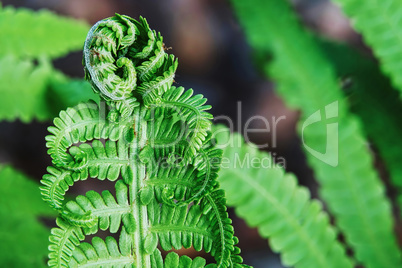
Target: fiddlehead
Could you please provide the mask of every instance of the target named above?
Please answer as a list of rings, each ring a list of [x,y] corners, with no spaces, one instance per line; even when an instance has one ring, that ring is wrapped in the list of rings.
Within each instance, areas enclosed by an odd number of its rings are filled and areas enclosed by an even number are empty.
[[[164,250],[194,247],[196,251],[204,250],[216,259],[216,264],[209,264],[208,267],[244,267],[237,246],[237,240],[226,209],[224,194],[216,180],[219,169],[222,152],[214,147],[211,139],[210,128],[212,116],[205,111],[210,109],[202,95],[194,95],[192,90],[172,86],[178,60],[165,52],[162,36],[150,29],[145,19],[136,20],[118,14],[113,17],[100,21],[92,27],[85,42],[83,63],[86,75],[94,90],[106,103],[106,107],[92,103],[83,103],[60,113],[49,130],[52,134],[46,138],[50,154],[56,167],[48,167],[48,174],[43,177],[41,190],[44,200],[61,213],[57,221],[59,228],[52,229],[49,266],[54,267],[97,267],[101,265],[119,267],[205,267],[205,260],[199,257],[192,259],[172,253],[163,258],[157,246]],[[68,188],[76,182],[88,178],[115,181],[115,194],[107,190],[100,194],[92,191],[64,204],[63,200]],[[97,237],[93,238],[92,244],[79,242],[87,235],[94,234],[100,230],[108,230],[112,233],[120,232],[119,240],[108,236],[105,240]]]

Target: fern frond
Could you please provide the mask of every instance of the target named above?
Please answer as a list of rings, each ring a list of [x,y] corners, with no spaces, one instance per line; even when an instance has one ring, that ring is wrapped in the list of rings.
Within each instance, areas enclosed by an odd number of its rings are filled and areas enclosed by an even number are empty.
[[[157,78],[149,82],[145,82],[138,86],[137,89],[138,92],[142,97],[145,105],[148,106],[152,105],[152,103],[158,102],[161,95],[169,89],[173,83],[178,63],[177,59],[175,59],[173,55],[167,55],[166,53],[166,57],[164,65],[160,69],[160,75],[157,76]]]
[[[380,4],[375,1],[368,1],[363,5],[358,0],[334,0],[352,20],[353,25],[357,31],[361,32],[365,41],[373,49],[374,53],[380,61],[383,72],[390,77],[395,88],[402,92],[402,75],[400,71],[402,67],[402,51],[401,47],[402,39],[402,34],[400,30],[402,27],[402,21],[400,18],[402,15],[402,2],[394,0],[383,0]]]
[[[129,166],[128,154],[126,153],[127,147],[123,141],[115,142],[107,140],[104,146],[99,140],[94,140],[91,145],[87,144],[83,144],[78,147],[72,147],[70,151],[72,158],[81,160],[77,166],[68,165],[68,169],[64,169],[49,167],[47,171],[50,173],[43,176],[42,182],[41,192],[44,200],[50,204],[53,208],[60,209],[66,192],[77,180],[85,180],[90,177],[102,180],[107,179],[111,181],[115,181],[121,173],[124,179],[129,180],[132,173]]]
[[[56,222],[59,228],[53,228],[51,231],[51,235],[49,238],[50,243],[49,248],[49,258],[48,265],[51,267],[69,267],[69,262],[74,250],[80,243],[85,237],[81,228],[76,226],[72,226],[65,221],[60,218],[56,218]]]
[[[234,231],[231,220],[229,217],[226,206],[225,192],[221,189],[217,189],[204,197],[200,202],[201,209],[205,215],[208,211],[209,221],[211,221],[212,229],[215,230],[214,237],[214,245],[211,250],[211,255],[217,260],[217,267],[248,267],[242,264],[243,259],[239,256],[240,250],[236,245],[238,242],[238,238],[234,236]]]
[[[57,166],[61,166],[66,165],[73,169],[75,165],[85,164],[80,162],[80,159],[75,159],[79,162],[75,162],[72,156],[67,153],[67,149],[79,142],[84,142],[96,139],[108,139],[115,141],[120,137],[121,131],[116,124],[109,123],[105,115],[100,114],[105,111],[100,110],[98,104],[91,102],[86,103],[81,103],[73,108],[69,108],[65,111],[61,111],[59,117],[54,118],[54,127],[49,127],[48,130],[53,134],[46,137],[48,152],[53,157],[53,163]]]
[[[139,22],[128,17],[119,15],[102,21],[92,27],[85,43],[84,54],[84,60],[86,76],[90,81],[95,91],[100,93],[107,101],[120,102],[130,97],[134,94],[136,97],[143,98],[146,105],[160,98],[161,94],[171,87],[174,78],[174,74],[177,68],[177,62],[173,55],[166,54],[164,50],[163,39],[161,35],[150,29],[148,24],[144,18],[140,18]],[[121,36],[131,41],[119,47]]]
[[[257,228],[262,236],[269,239],[270,246],[276,252],[280,253],[282,262],[285,266],[298,267],[354,267],[346,255],[345,250],[337,240],[336,231],[330,224],[328,215],[324,212],[321,203],[315,200],[311,201],[308,189],[297,185],[297,181],[293,174],[285,174],[282,168],[276,165],[270,155],[259,151],[255,148],[246,144],[240,134],[231,134],[228,128],[221,126],[215,128],[217,142],[218,146],[222,148],[224,153],[223,158],[226,164],[219,173],[219,181],[226,193],[228,204],[236,209],[236,214],[245,219],[249,226]]]
[[[206,139],[208,131],[210,130],[212,115],[205,111],[212,107],[208,105],[204,105],[207,100],[200,94],[193,96],[193,90],[191,89],[185,91],[183,87],[171,87],[167,92],[163,94],[159,102],[152,104],[149,113],[151,118],[162,116],[166,114],[175,115],[182,121],[184,122],[187,135],[188,148],[186,150],[186,158],[188,159],[192,156],[194,156],[204,143]]]
[[[154,158],[154,155],[147,155],[146,159],[152,159],[150,164],[159,161],[158,165],[149,166],[150,171],[150,178],[147,183],[155,193],[157,199],[162,202],[173,205],[179,205],[188,204],[194,201],[197,201],[218,186],[216,180],[220,165],[221,151],[216,149],[209,145],[207,145],[197,153],[190,164],[181,159],[177,159],[175,155],[170,154],[169,157]],[[152,154],[152,147],[150,151]]]
[[[209,132],[212,116],[206,112],[211,107],[205,105],[206,99],[201,95],[192,96],[194,91],[171,87],[178,60],[165,53],[161,35],[150,29],[145,20],[141,18],[139,22],[128,17],[116,14],[116,16],[100,21],[91,28],[84,46],[84,61],[86,76],[93,88],[106,102],[107,107],[90,102],[81,104],[61,112],[49,129],[52,135],[47,136],[47,146],[56,168],[49,168],[50,175],[44,175],[42,191],[45,200],[61,213],[57,223],[60,227],[53,230],[49,265],[53,267],[67,266],[72,267],[180,267],[205,267],[205,259],[192,259],[169,253],[164,261],[157,247],[159,243],[164,250],[192,246],[198,250],[204,249],[216,259],[217,265],[208,265],[208,267],[243,267],[239,249],[235,246],[238,242],[226,210],[224,195],[216,181],[221,152],[212,146]],[[107,190],[100,194],[90,191],[63,206],[64,194],[75,181],[89,178],[116,181],[116,197]],[[111,237],[105,241],[94,237],[92,245],[80,242],[85,235],[95,234],[100,230],[108,230],[112,233],[120,232],[119,246]]]
[[[279,0],[267,1],[256,0],[248,2],[233,0],[236,11],[245,29],[251,44],[257,49],[267,49],[274,54],[274,60],[266,69],[267,74],[278,82],[277,90],[285,99],[290,106],[301,109],[303,120],[329,105],[336,108],[336,118],[339,128],[339,144],[337,138],[327,138],[327,124],[322,120],[306,127],[302,132],[305,144],[318,152],[325,152],[326,148],[339,149],[338,155],[330,155],[338,158],[330,165],[316,158],[311,153],[307,153],[308,161],[315,171],[317,179],[321,186],[321,194],[336,218],[336,223],[344,234],[348,243],[352,245],[357,259],[364,264],[370,267],[395,267],[401,265],[401,255],[396,243],[393,231],[393,221],[390,204],[385,195],[384,187],[372,166],[372,157],[368,151],[357,120],[348,113],[346,104],[340,90],[332,67],[322,54],[313,39],[300,26],[287,2]],[[276,14],[281,14],[279,20]],[[377,222],[374,227],[371,222]],[[297,47],[294,45],[297,39]]]
[[[145,18],[144,19],[141,15],[138,20],[140,21],[134,20],[132,18],[132,21],[135,25],[137,29],[138,33],[136,40],[137,45],[129,47],[128,52],[127,52],[130,57],[137,59],[143,59],[148,58],[154,49],[155,42],[156,38],[155,33],[154,31],[150,29],[149,25]]]
[[[94,191],[90,191],[86,193],[86,196],[77,196],[76,200],[66,203],[64,210],[67,214],[61,215],[73,225],[83,227],[86,234],[91,234],[95,233],[99,230],[105,230],[109,229],[111,233],[116,233],[119,229],[122,223],[128,233],[132,233],[135,221],[132,217],[131,210],[128,200],[128,190],[127,185],[123,183],[124,182],[120,180],[115,183],[116,193],[116,198],[114,198],[110,191],[103,191],[101,195]],[[92,220],[88,222],[84,221],[88,214]]]
[[[148,59],[144,61],[137,67],[139,79],[144,82],[148,82],[154,79],[155,75],[158,71],[163,65],[165,60],[167,60],[166,54],[164,50],[163,43],[163,39],[161,35],[158,33],[157,35],[154,30],[153,35],[156,36],[156,39],[154,48],[152,52],[148,57]]]
[[[365,57],[349,47],[339,44],[334,44],[320,40],[321,46],[327,57],[334,63],[337,72],[339,76],[352,81],[352,85],[344,89],[346,95],[352,110],[361,119],[366,134],[378,150],[381,157],[385,163],[392,183],[398,190],[401,195],[402,191],[402,166],[398,161],[400,154],[399,148],[402,148],[402,140],[399,138],[402,134],[402,127],[399,123],[400,119],[398,115],[402,114],[402,105],[398,97],[399,92],[392,88],[390,80],[382,74],[374,60]]]
[[[134,263],[134,259],[130,252],[126,250],[121,250],[120,247],[124,248],[121,241],[119,245],[113,237],[108,236],[105,240],[95,236],[92,240],[92,244],[87,243],[83,243],[74,251],[72,260],[69,264],[69,267],[73,268],[77,267],[114,267],[118,268],[133,267]]]
[[[186,206],[174,206],[163,204],[161,207],[158,202],[153,201],[148,204],[148,216],[150,223],[149,233],[144,241],[148,245],[147,252],[153,253],[159,243],[163,250],[187,248],[192,246],[198,251],[204,249],[206,253],[210,252],[217,262],[217,267],[235,267],[236,264],[241,265],[242,259],[237,256],[239,249],[235,246],[238,242],[237,238],[233,236],[233,227],[226,211],[224,195],[221,190],[217,190],[201,199],[199,206],[195,204],[190,207]]]
[[[147,206],[150,225],[149,232],[144,243],[149,246],[144,248],[148,253],[153,253],[159,243],[161,248],[166,251],[170,251],[172,248],[177,249],[194,247],[195,250],[199,251],[204,249],[207,253],[211,251],[213,240],[213,232],[211,224],[208,220],[208,216],[202,214],[201,208],[197,205],[194,205],[189,208],[186,206],[173,206],[164,204],[161,206],[157,201],[153,201]],[[150,242],[146,243],[148,239]]]
[[[159,112],[162,111],[157,109],[153,112],[148,110],[148,113],[146,117],[147,123],[147,135],[149,138],[149,148],[151,149],[150,154],[145,156],[154,159],[166,158],[172,155],[182,156],[188,147],[188,143],[190,132],[187,130],[185,122],[176,116],[168,114],[163,114]]]
[[[0,27],[2,30],[2,35],[7,38],[1,38],[0,43],[0,56],[9,55],[13,55],[20,58],[25,57],[38,58],[41,56],[46,56],[52,58],[60,57],[71,51],[82,49],[82,44],[88,31],[89,27],[86,23],[57,15],[47,10],[43,10],[36,12],[28,9],[20,8],[17,9],[11,6],[6,7],[0,7]]]
[[[83,153],[85,155],[87,163],[83,166],[81,168],[80,172],[82,177],[88,177],[97,178],[101,180],[107,179],[111,181],[115,181],[121,173],[128,173],[127,169],[129,168],[129,160],[127,152],[127,145],[123,140],[119,140],[117,143],[111,140],[107,140],[104,145],[98,140],[94,140],[91,145],[89,144],[83,144],[78,147],[72,147],[69,152],[74,151],[72,154],[73,158],[78,158],[74,155]]]
[[[77,181],[81,179],[78,173],[73,173],[69,170],[59,169],[52,167],[48,167],[47,170],[48,174],[44,175],[41,181],[42,185],[40,188],[43,200],[49,204],[53,208],[57,209],[61,209],[65,194],[69,188],[71,186]]]
[[[205,259],[201,258],[202,257],[197,257],[193,260],[190,258],[184,255],[185,256],[180,256],[176,253],[175,252],[171,252],[166,255],[165,259],[163,259],[161,254],[160,254],[159,250],[154,250],[156,251],[152,254],[151,259],[152,267],[161,268],[201,268],[205,267],[206,262]],[[211,268],[211,265],[207,266]]]

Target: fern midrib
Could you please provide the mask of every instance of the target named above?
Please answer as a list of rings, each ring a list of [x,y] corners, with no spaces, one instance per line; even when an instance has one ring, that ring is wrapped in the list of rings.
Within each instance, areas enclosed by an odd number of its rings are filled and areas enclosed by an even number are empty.
[[[105,158],[98,158],[92,159],[88,161],[88,166],[106,166],[104,165],[113,166],[125,166],[129,165],[129,161],[130,162],[128,158],[119,157],[115,157],[111,158],[103,157]]]
[[[162,233],[174,232],[183,233],[200,234],[201,236],[206,237],[213,239],[213,235],[209,232],[205,230],[203,230],[194,226],[180,225],[172,225],[156,224],[151,226],[150,225],[149,232]]]
[[[225,242],[224,227],[222,223],[222,219],[218,209],[212,197],[209,194],[204,197],[205,198],[209,201],[209,202],[217,218],[217,221],[219,225],[219,231],[221,243],[221,257],[218,264],[216,265],[219,267],[221,267],[223,260],[224,253],[225,249]],[[233,267],[233,264],[231,259],[229,259],[230,267]]]
[[[380,262],[388,267],[393,267],[394,265],[393,263],[389,263],[389,257],[381,253],[385,253],[379,245],[375,236],[375,229],[372,228],[372,224],[370,224],[369,219],[365,216],[370,214],[369,209],[364,204],[361,199],[356,197],[361,194],[360,193],[350,173],[346,170],[344,165],[340,164],[337,168],[341,167],[340,171],[343,175],[342,177],[348,179],[344,180],[348,186],[348,187],[344,189],[349,189],[352,193],[353,198],[354,202],[357,206],[358,209],[357,214],[360,219],[360,222],[365,225],[361,228],[364,232],[371,242],[370,241],[371,246],[378,249],[371,253],[376,255],[378,259],[383,260]],[[347,236],[347,243],[350,243]]]
[[[196,198],[201,195],[201,194],[206,188],[210,179],[211,175],[211,164],[209,160],[208,162],[208,158],[204,150],[200,149],[202,150],[199,150],[199,154],[202,155],[206,163],[205,168],[206,169],[205,176],[202,187],[198,190],[198,192],[193,195],[190,199],[190,201],[198,199]]]
[[[162,46],[161,49],[158,51],[156,52],[160,52],[158,54],[153,57],[155,57],[147,66],[141,73],[140,71],[139,78],[140,80],[144,80],[142,78],[151,70],[153,66],[155,66],[158,61],[159,61],[161,57],[165,55],[163,48]]]
[[[50,188],[49,195],[53,204],[57,207],[62,208],[58,206],[57,205],[57,198],[55,198],[55,195],[56,189],[59,185],[60,182],[64,180],[65,177],[71,173],[71,171],[63,170],[63,173],[58,176],[54,175],[53,176],[57,177],[56,181],[53,183],[52,184]]]
[[[115,257],[111,257],[108,259],[101,259],[88,261],[87,263],[83,264],[79,264],[76,266],[82,268],[89,267],[97,267],[95,268],[102,267],[121,267],[118,265],[123,265],[132,264],[134,263],[134,259],[133,261],[134,256],[130,255],[128,256],[121,256],[117,258]]]
[[[165,178],[167,179],[158,178],[157,179],[153,179],[147,180],[147,185],[159,185],[163,186],[167,184],[171,184],[178,185],[186,186],[187,188],[194,187],[194,183],[193,183],[190,181],[177,179],[173,179]]]
[[[67,240],[68,240],[73,233],[74,229],[78,228],[80,227],[70,226],[69,225],[68,229],[64,229],[64,234],[60,243],[57,244],[61,246],[56,247],[58,248],[57,253],[57,261],[58,267],[63,267],[61,261],[63,260],[62,255],[63,257],[63,249]]]
[[[142,205],[138,198],[138,193],[145,185],[143,181],[146,177],[146,169],[144,164],[140,161],[136,161],[139,155],[141,150],[145,145],[145,139],[142,135],[138,134],[130,145],[129,153],[130,163],[130,168],[132,169],[134,177],[129,189],[129,194],[131,210],[135,220],[137,223],[136,229],[132,235],[133,243],[133,250],[136,263],[136,267],[147,268],[151,268],[150,255],[146,254],[143,248],[143,243],[148,232],[148,215],[147,206]],[[141,117],[141,108],[137,108],[134,113],[134,127],[136,133],[147,133],[146,130],[146,124]]]
[[[292,215],[276,198],[272,198],[272,195],[263,187],[260,184],[256,183],[254,179],[247,173],[242,173],[242,176],[239,176],[239,172],[235,172],[235,169],[228,169],[227,173],[232,173],[232,176],[236,177],[240,180],[244,181],[246,186],[248,184],[254,188],[256,192],[260,193],[263,198],[267,200],[267,202],[273,204],[272,208],[273,207],[278,210],[283,217],[288,223],[289,225],[293,227],[292,229],[297,231],[301,240],[305,242],[314,254],[311,254],[311,258],[315,257],[320,265],[319,267],[328,267],[328,263],[326,260],[325,256],[321,255],[324,254],[318,244],[313,243],[309,234],[305,233],[303,228],[300,226]],[[264,224],[262,223],[260,226]]]
[[[149,87],[147,89],[143,94],[143,98],[145,97],[156,89],[161,87],[161,85],[165,85],[164,84],[169,82],[174,79],[175,74],[173,71],[172,74],[171,74],[162,80],[156,83],[156,84]]]
[[[161,145],[172,144],[176,142],[177,141],[177,137],[176,137],[172,139],[165,138],[163,139],[149,139],[151,140],[151,144],[154,145]]]
[[[121,214],[121,215],[124,214],[132,212],[130,205],[123,206],[119,205],[115,205],[117,206],[97,209],[91,210],[94,216],[109,216]]]

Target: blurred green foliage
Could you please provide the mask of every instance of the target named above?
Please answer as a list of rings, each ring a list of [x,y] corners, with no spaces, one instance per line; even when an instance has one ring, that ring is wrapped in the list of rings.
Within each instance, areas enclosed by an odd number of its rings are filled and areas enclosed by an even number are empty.
[[[400,191],[402,181],[400,159],[401,154],[400,99],[388,80],[380,71],[379,66],[394,79],[394,85],[398,85],[401,49],[399,34],[396,26],[401,24],[397,14],[401,14],[402,6],[399,2],[388,0],[384,5],[373,2],[363,3],[357,0],[339,0],[356,21],[356,28],[361,31],[380,59],[380,65],[344,45],[319,40],[313,33],[303,27],[288,1],[280,0],[254,0],[248,1],[232,0],[233,7],[251,47],[255,50],[258,64],[263,70],[265,75],[276,83],[276,90],[289,107],[302,111],[297,133],[302,137],[307,159],[320,186],[320,194],[335,219],[335,225],[344,236],[346,241],[344,251],[348,248],[352,248],[354,261],[367,267],[398,267],[402,264],[400,251],[394,231],[395,218],[393,214],[391,201],[387,195],[385,186],[374,166],[373,152],[367,146],[366,135],[373,141],[386,165],[393,184]],[[333,263],[330,247],[323,245],[323,253],[328,263],[317,266],[312,254],[302,254],[304,248],[299,239],[294,236],[277,243],[275,239],[285,232],[285,218],[283,227],[266,232],[264,228],[261,233],[269,239],[274,250],[282,254],[283,263],[300,267],[330,267]],[[252,224],[262,228],[281,215],[271,211],[276,216],[263,220],[257,220],[255,215],[244,213],[245,218]],[[304,215],[299,210],[300,226],[294,223],[295,232],[317,218],[313,214],[306,224]],[[332,148],[337,155],[338,161],[330,164],[323,159]],[[295,206],[289,199],[295,198],[293,191],[281,191],[289,197],[285,199],[289,210]],[[271,197],[267,194],[259,200],[252,199],[254,206]],[[319,119],[305,128],[305,123],[317,114]],[[245,188],[248,181],[238,181],[237,189]],[[289,262],[289,254],[298,254],[298,257]],[[328,126],[335,123],[337,127],[329,132]],[[246,207],[245,203],[239,205],[236,201],[235,206]],[[316,229],[310,230],[312,238]],[[277,175],[273,175],[269,180],[274,180]],[[275,186],[271,191],[276,191],[279,186]],[[313,154],[311,148],[320,153]],[[254,183],[260,183],[257,176]],[[231,200],[230,191],[227,200]],[[395,15],[390,19],[387,15]],[[227,188],[232,189],[228,183]]]
[[[55,217],[55,212],[46,205],[41,199],[39,189],[39,185],[21,173],[8,166],[0,166],[0,241],[0,267],[45,267],[45,263],[47,252],[48,236],[49,230],[43,224],[39,217],[47,217],[51,218]]]
[[[61,109],[84,100],[99,98],[92,92],[89,84],[83,80],[71,79],[53,67],[52,60],[82,48],[89,27],[86,23],[60,16],[45,10],[36,12],[25,8],[2,7],[0,2],[0,26],[2,37],[0,43],[0,119],[9,121],[20,120],[27,123],[35,119],[42,121],[54,118]],[[46,262],[49,230],[38,217],[45,217],[55,218],[55,213],[40,199],[39,185],[10,166],[0,166],[0,267],[45,267]],[[75,95],[70,94],[75,91]]]

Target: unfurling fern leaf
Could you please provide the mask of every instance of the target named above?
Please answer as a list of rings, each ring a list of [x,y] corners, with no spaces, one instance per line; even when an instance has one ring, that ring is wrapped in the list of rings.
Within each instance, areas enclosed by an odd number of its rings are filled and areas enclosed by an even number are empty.
[[[60,113],[49,130],[52,134],[45,138],[55,167],[48,167],[49,174],[44,175],[41,188],[43,199],[60,213],[56,224],[60,227],[52,229],[49,266],[55,267],[205,267],[206,261],[199,257],[192,259],[172,253],[163,258],[158,245],[164,250],[194,247],[197,251],[203,250],[212,255],[217,262],[207,267],[244,267],[233,228],[226,209],[224,194],[216,181],[222,152],[214,147],[211,139],[210,128],[212,116],[205,111],[210,109],[202,95],[194,95],[192,90],[172,86],[177,63],[173,55],[166,54],[161,35],[150,29],[145,19],[135,20],[129,17],[116,14],[116,16],[100,21],[91,28],[84,46],[84,69],[93,89],[106,101],[99,104],[93,102],[83,103]],[[105,191],[101,194],[91,191],[64,204],[64,194],[77,181],[89,178],[115,181],[116,192]],[[94,237],[91,243],[81,243],[85,236],[95,234],[100,230],[108,230],[112,233],[120,233],[119,239]]]

